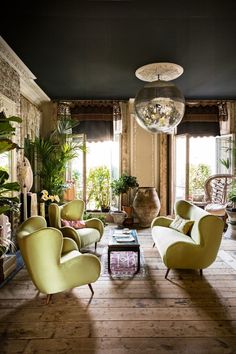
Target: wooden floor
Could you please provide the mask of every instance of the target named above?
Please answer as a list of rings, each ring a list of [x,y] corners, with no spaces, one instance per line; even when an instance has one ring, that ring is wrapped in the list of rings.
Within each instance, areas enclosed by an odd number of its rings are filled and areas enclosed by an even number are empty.
[[[93,286],[95,291],[94,298],[90,298],[90,289],[85,286],[53,296],[51,304],[45,306],[45,296],[37,293],[24,268],[4,288],[0,289],[0,304],[1,330],[0,353],[115,353],[120,354],[124,353],[193,354],[231,354],[236,353],[236,240],[223,240],[221,250],[215,263],[205,271],[202,280],[197,271],[170,271],[168,280],[164,280],[165,267],[161,261],[156,248],[152,248],[152,241],[149,228],[138,232],[149,274],[148,278],[127,280],[112,280],[108,277],[101,277]],[[103,244],[98,247],[99,255],[104,248],[105,238]]]

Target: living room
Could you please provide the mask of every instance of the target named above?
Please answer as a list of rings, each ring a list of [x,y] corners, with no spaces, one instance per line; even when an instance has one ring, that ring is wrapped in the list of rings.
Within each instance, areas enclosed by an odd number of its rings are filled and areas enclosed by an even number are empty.
[[[153,2],[107,1],[40,3],[34,9],[24,1],[13,6],[6,4],[0,40],[0,89],[1,141],[7,138],[9,146],[1,151],[0,158],[2,183],[9,192],[0,196],[0,216],[1,234],[11,241],[1,256],[0,308],[1,348],[3,353],[197,353],[236,353],[235,305],[236,233],[233,204],[236,200],[234,183],[235,167],[236,99],[235,88],[236,68],[234,61],[236,53],[234,48],[236,7],[233,1],[190,4],[186,1],[158,4]],[[155,87],[155,96],[164,87],[175,104],[175,118],[163,114],[158,126],[154,110],[150,116],[150,101],[144,117],[139,109],[139,97],[150,98],[147,87]],[[164,103],[167,112],[171,111],[167,98],[154,106]],[[221,193],[222,200],[216,200]]]

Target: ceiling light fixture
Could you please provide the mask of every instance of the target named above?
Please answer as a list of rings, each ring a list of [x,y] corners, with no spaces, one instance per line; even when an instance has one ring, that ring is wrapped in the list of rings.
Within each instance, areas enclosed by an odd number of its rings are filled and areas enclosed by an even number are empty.
[[[183,117],[185,109],[185,100],[183,95],[179,89],[170,81],[180,76],[183,72],[183,68],[177,64],[171,63],[152,63],[138,68],[135,73],[136,77],[143,81],[147,81],[148,82],[137,94],[135,98],[134,104],[136,115],[136,119],[140,126],[146,130],[153,133],[173,133],[174,128],[178,125]]]

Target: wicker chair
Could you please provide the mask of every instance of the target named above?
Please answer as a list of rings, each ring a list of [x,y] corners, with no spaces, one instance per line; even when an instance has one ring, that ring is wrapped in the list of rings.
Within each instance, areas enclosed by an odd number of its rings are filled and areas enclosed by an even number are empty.
[[[236,177],[231,174],[216,174],[211,176],[206,180],[204,188],[205,190],[205,198],[207,205],[205,206],[205,210],[211,214],[222,217],[225,217],[226,213],[227,199],[228,192],[231,186],[233,181]]]

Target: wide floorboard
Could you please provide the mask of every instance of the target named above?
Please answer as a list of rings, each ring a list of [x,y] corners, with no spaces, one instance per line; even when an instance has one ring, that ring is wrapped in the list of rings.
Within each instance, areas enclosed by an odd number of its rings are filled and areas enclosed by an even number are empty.
[[[164,279],[166,269],[161,260],[156,248],[152,247],[152,241],[149,228],[138,231],[140,241],[144,256],[147,273],[146,277],[120,280],[113,279],[108,276],[103,276],[93,285],[95,293],[92,298],[88,286],[79,287],[69,291],[54,295],[50,304],[46,306],[45,295],[38,293],[24,268],[8,283],[0,291],[0,353],[71,353],[115,353],[120,354],[124,353],[193,354],[236,354],[236,240],[223,239],[219,254],[213,265],[205,270],[202,279],[197,271],[189,270],[171,270],[168,280]],[[99,257],[105,251],[108,237],[109,227],[97,250]]]

